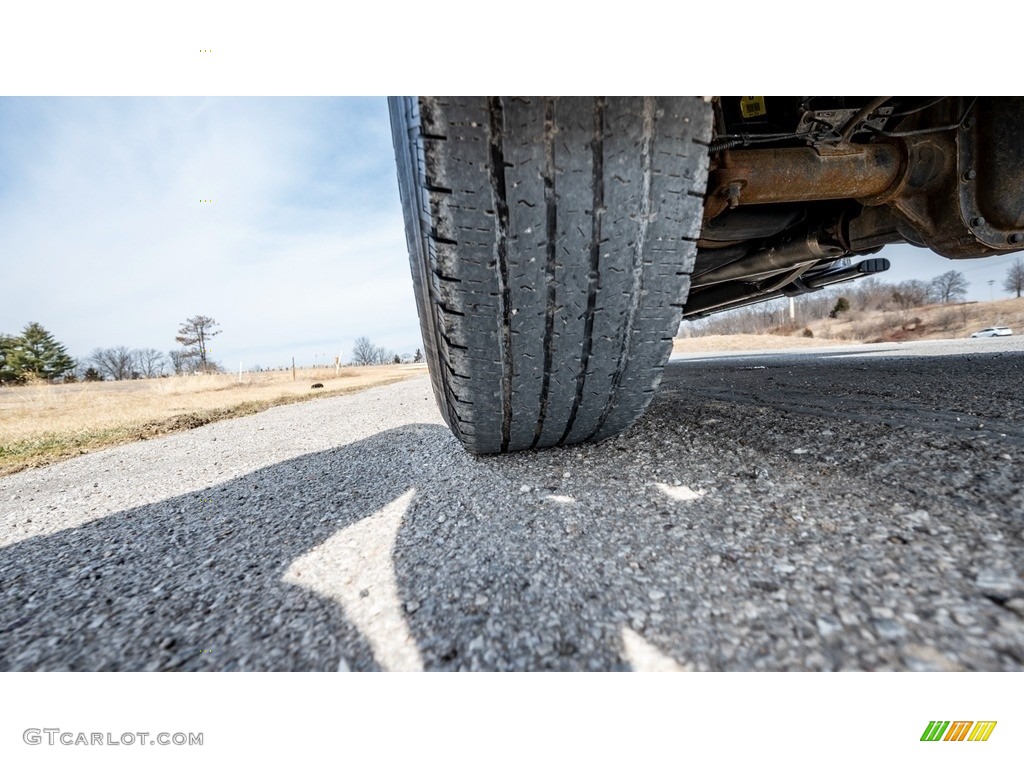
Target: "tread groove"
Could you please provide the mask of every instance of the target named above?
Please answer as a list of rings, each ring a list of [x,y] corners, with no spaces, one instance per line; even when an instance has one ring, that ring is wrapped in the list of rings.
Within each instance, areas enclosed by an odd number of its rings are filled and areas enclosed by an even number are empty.
[[[555,147],[554,98],[544,98],[544,120],[545,166],[543,174],[545,207],[546,211],[546,255],[547,259],[545,275],[547,299],[543,347],[544,353],[539,413],[531,448],[535,448],[540,440],[547,414],[550,396],[550,386],[554,347],[554,322],[557,306],[556,286],[557,246],[557,195],[555,185]]]
[[[599,278],[601,230],[604,202],[604,171],[603,166],[605,97],[596,97],[594,109],[594,133],[591,145],[592,151],[592,189],[593,197],[591,214],[590,269],[588,284],[588,295],[583,338],[583,346],[578,374],[576,380],[576,390],[566,427],[558,443],[563,445],[571,432],[583,395],[592,347],[593,324],[600,282]]]
[[[514,372],[514,358],[511,346],[512,305],[508,269],[508,241],[509,211],[506,186],[505,171],[508,166],[505,161],[503,145],[503,108],[499,97],[489,97],[488,104],[490,139],[490,166],[489,173],[497,221],[495,229],[495,253],[500,305],[500,323],[499,336],[503,361],[502,382],[502,398],[501,452],[507,452],[510,440],[512,416],[512,384]]]
[[[433,269],[432,271],[435,277],[439,280],[443,282],[447,282],[451,283],[460,284],[463,282],[461,279],[444,275],[438,269]]]

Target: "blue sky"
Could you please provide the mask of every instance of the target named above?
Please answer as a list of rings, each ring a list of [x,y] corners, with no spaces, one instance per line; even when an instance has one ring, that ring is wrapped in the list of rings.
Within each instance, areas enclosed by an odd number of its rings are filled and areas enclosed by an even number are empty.
[[[1021,253],[1008,254],[977,259],[949,260],[928,250],[904,244],[885,246],[878,256],[888,258],[891,263],[891,269],[882,275],[882,279],[892,282],[914,279],[929,280],[939,274],[952,270],[960,271],[969,282],[967,300],[974,301],[990,301],[990,296],[996,300],[1009,298],[1015,295],[1004,292],[1002,286],[1011,263],[1018,258],[1024,258]],[[994,286],[988,286],[988,280],[994,280]]]
[[[386,102],[381,98],[10,98],[0,99],[0,258],[4,287],[0,304],[0,332],[16,333],[29,321],[41,322],[79,358],[106,346],[174,348],[176,328],[188,315],[205,314],[219,320],[223,333],[213,341],[213,356],[230,370],[263,366],[323,363],[341,351],[347,360],[354,338],[364,335],[398,353],[412,353],[420,344],[396,182]],[[1010,257],[954,263],[908,245],[883,250],[894,264],[888,279],[928,278],[948,269],[961,269],[971,282],[970,299],[988,300],[992,278],[997,298]]]
[[[0,259],[6,286],[0,306],[0,331],[17,332],[29,321],[41,322],[78,357],[95,348],[118,345],[172,349],[179,322],[196,313],[215,317],[224,332],[213,341],[214,357],[228,368],[286,365],[293,354],[300,365],[325,361],[342,350],[347,359],[354,339],[362,335],[398,352],[413,352],[420,343],[410,280],[385,99],[362,98],[0,98]]]

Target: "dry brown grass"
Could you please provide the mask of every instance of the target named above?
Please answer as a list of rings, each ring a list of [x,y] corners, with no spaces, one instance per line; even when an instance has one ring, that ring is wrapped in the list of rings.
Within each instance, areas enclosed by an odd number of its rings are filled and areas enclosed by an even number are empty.
[[[907,310],[863,313],[853,312],[841,314],[838,319],[826,319],[809,324],[815,338],[827,339],[831,344],[839,341],[872,342],[951,339],[969,337],[971,333],[993,325],[1009,326],[1016,334],[1024,333],[1024,298],[995,301],[928,305]]]
[[[9,387],[0,389],[0,475],[43,464],[109,446],[191,428],[222,419],[259,412],[270,407],[318,397],[341,395],[427,373],[424,366],[397,365],[342,369],[337,376],[332,369],[299,369],[293,382],[291,371],[244,373],[240,384],[238,374],[181,377],[133,381]],[[311,389],[312,383],[323,383],[323,389]]]

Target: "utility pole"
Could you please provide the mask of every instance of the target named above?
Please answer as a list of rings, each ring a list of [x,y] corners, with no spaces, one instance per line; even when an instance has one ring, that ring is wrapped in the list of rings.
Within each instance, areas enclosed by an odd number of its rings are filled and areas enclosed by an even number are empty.
[[[990,288],[990,301],[994,300],[993,290],[993,286],[996,280],[992,279],[987,281]]]

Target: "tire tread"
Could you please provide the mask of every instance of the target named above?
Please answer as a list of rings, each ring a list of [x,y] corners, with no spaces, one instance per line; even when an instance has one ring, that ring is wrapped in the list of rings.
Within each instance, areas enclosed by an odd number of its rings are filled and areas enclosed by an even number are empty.
[[[428,366],[439,408],[455,435],[475,454],[607,439],[631,425],[646,408],[660,380],[687,293],[700,229],[710,130],[710,106],[695,98],[419,98],[390,99],[407,237]]]

